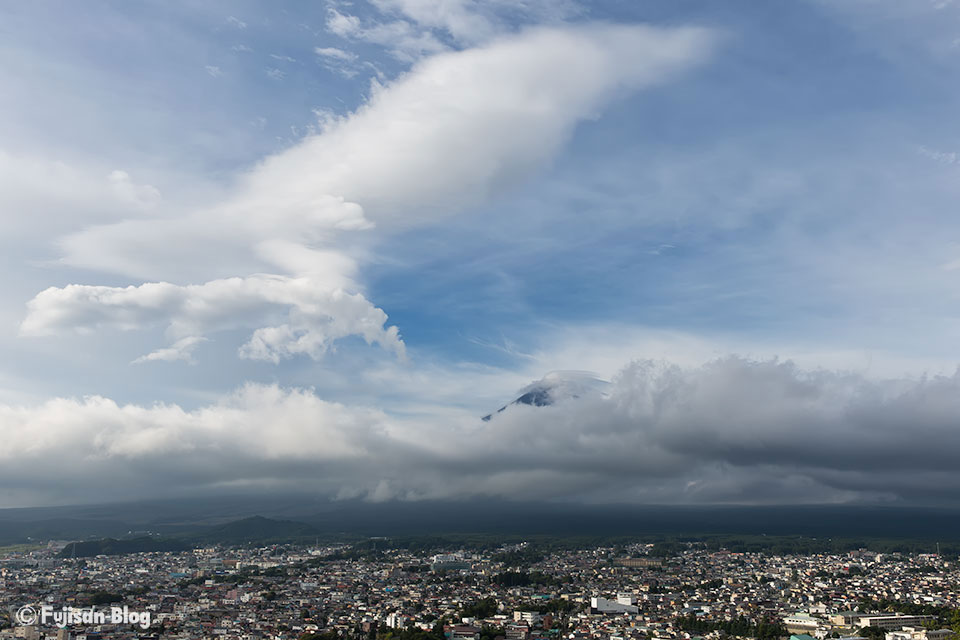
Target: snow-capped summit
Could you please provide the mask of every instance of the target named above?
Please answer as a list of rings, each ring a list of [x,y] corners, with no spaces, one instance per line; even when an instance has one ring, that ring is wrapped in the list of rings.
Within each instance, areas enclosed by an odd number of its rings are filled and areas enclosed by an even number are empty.
[[[496,413],[502,412],[512,405],[524,404],[539,407],[553,405],[564,400],[595,395],[606,395],[606,388],[610,383],[599,378],[594,373],[583,371],[554,371],[549,373],[540,380],[532,383],[520,391],[520,396],[510,403],[498,409]],[[494,414],[488,414],[481,419],[488,422]]]

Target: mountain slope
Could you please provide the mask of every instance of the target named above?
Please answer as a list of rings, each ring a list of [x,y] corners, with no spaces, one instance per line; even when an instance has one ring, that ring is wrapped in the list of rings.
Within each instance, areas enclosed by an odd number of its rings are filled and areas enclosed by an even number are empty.
[[[519,397],[499,409],[495,413],[502,413],[511,406],[518,405],[526,405],[538,407],[550,406],[566,400],[598,395],[605,395],[605,391],[609,383],[597,377],[593,373],[582,371],[555,371],[549,373],[540,380],[532,383],[520,391]],[[482,420],[487,421],[491,420],[494,413],[483,416]]]

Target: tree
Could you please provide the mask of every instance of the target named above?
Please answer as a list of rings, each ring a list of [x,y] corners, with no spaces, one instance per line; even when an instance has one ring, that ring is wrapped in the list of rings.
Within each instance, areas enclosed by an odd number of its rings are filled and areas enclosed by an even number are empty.
[[[461,617],[486,618],[495,614],[498,609],[498,603],[496,599],[492,597],[488,597],[477,601],[465,607],[461,612]]]

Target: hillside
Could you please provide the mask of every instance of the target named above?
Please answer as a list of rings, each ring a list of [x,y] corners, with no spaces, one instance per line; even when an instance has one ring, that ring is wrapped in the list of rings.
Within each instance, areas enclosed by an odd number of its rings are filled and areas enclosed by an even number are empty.
[[[63,558],[78,557],[91,557],[99,555],[118,555],[147,552],[168,552],[184,551],[193,547],[186,542],[181,540],[145,536],[128,539],[103,538],[96,540],[68,543],[58,555]]]
[[[289,542],[309,539],[318,535],[318,530],[308,524],[287,520],[277,520],[258,516],[254,516],[210,528],[194,537],[201,541],[211,543],[232,544],[255,543],[272,543]]]

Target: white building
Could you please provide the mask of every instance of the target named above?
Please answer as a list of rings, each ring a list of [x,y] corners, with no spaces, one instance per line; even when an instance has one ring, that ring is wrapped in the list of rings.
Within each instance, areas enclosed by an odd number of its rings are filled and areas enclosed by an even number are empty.
[[[934,620],[934,616],[924,615],[917,616],[903,615],[868,615],[860,617],[858,623],[860,627],[873,627],[888,630],[899,630],[906,626],[915,627],[921,627],[925,622]]]
[[[812,630],[817,628],[821,624],[821,620],[812,616],[808,613],[804,612],[799,612],[783,618],[783,624],[789,630]]]
[[[541,616],[538,612],[528,611],[514,611],[513,617],[515,622],[523,622],[532,627],[541,620]]]
[[[889,632],[885,633],[885,640],[945,640],[953,634],[953,630],[947,629],[932,630],[921,628],[905,626],[902,630]]]
[[[385,621],[387,626],[393,629],[398,629],[403,628],[406,624],[407,618],[398,612],[393,612],[388,614]]]
[[[638,613],[638,609],[635,605],[622,603],[617,600],[611,600],[600,597],[593,597],[591,600],[591,608],[599,613],[625,613],[634,614]]]

